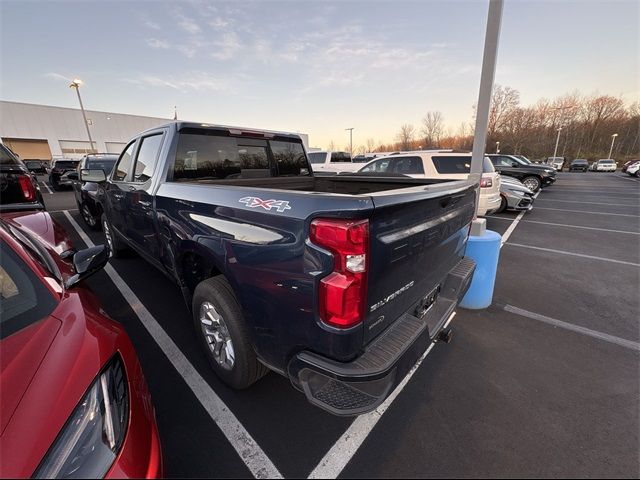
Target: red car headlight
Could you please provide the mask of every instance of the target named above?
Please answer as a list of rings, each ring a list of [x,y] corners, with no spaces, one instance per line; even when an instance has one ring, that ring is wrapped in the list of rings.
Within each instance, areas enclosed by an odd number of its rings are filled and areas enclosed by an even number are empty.
[[[103,370],[93,383],[73,412],[34,474],[34,478],[103,478],[111,467],[124,441],[128,420],[129,403],[127,382],[124,367],[120,358],[116,356]]]

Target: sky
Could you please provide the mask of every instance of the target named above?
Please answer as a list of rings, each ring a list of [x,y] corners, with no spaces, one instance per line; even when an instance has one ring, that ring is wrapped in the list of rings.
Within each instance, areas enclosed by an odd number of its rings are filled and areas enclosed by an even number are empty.
[[[426,111],[441,111],[448,127],[454,132],[462,122],[470,122],[478,93],[488,1],[238,1],[62,1],[0,0],[0,99],[77,108],[77,98],[68,85],[71,78],[83,79],[82,96],[86,109],[172,118],[175,105],[180,119],[305,133],[309,134],[311,146],[327,147],[332,140],[339,149],[349,144],[348,128],[353,127],[353,146],[364,144],[368,138],[390,143],[403,123],[411,123],[418,129]],[[575,1],[505,0],[495,82],[518,89],[523,105],[575,91],[621,96],[627,103],[640,99],[640,52],[639,46],[640,2],[633,0]]]

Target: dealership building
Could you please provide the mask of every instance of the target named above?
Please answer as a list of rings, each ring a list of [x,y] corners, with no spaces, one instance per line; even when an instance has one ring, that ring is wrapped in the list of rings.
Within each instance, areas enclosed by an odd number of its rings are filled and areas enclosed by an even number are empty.
[[[0,139],[24,160],[32,159],[49,160],[56,157],[79,158],[85,154],[93,152],[106,153],[120,153],[128,141],[139,132],[173,121],[169,118],[151,117],[127,114],[85,110],[93,145],[89,141],[81,110],[80,109],[4,101],[0,101]],[[299,133],[306,147],[308,145],[308,135]]]

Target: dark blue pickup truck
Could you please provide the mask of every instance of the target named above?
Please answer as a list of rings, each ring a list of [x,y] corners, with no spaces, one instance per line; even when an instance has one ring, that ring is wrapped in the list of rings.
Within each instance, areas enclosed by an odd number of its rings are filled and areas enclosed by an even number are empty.
[[[315,404],[337,415],[354,415],[372,410],[382,403],[433,341],[450,339],[448,322],[471,280],[476,264],[464,255],[474,208],[476,185],[468,181],[444,181],[394,177],[375,177],[359,174],[315,178],[299,135],[176,122],[141,133],[127,145],[107,179],[102,170],[82,170],[83,180],[101,182],[103,193],[103,228],[114,257],[129,247],[177,282],[193,314],[194,327],[215,372],[232,388],[246,388],[271,369],[285,376]]]

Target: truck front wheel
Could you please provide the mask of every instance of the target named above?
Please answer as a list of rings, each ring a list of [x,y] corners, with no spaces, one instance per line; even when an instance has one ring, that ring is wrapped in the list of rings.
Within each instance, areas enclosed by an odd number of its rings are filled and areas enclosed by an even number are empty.
[[[199,341],[212,368],[224,383],[236,389],[243,389],[249,387],[267,373],[268,369],[259,362],[249,338],[248,330],[239,305],[230,285],[222,274],[203,281],[196,287],[193,297],[192,308],[194,325]]]

